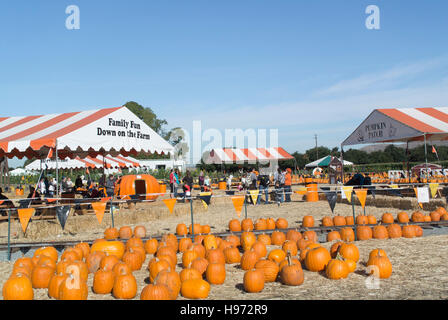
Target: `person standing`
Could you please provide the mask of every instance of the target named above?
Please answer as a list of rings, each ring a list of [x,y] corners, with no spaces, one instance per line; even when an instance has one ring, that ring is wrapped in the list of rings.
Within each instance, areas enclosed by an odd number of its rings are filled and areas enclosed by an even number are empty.
[[[233,177],[234,176],[230,173],[228,177],[227,178],[227,190],[231,190],[232,181]]]
[[[56,182],[54,178],[51,178],[48,189],[48,197],[53,198],[55,194],[56,184]]]
[[[292,188],[291,189],[292,181],[292,177],[291,172],[293,171],[289,168],[287,168],[285,173],[284,186],[285,198],[285,202],[291,202],[291,198]]]
[[[108,197],[112,197],[114,194],[115,183],[114,176],[112,175],[110,175],[108,180],[106,182],[106,186],[105,184],[106,189],[106,193]]]
[[[198,178],[198,182],[200,187],[201,192],[205,191],[204,190],[204,180],[205,180],[204,176],[204,172],[205,171],[201,170]]]
[[[186,173],[185,178],[184,176],[183,181],[184,187],[183,185],[183,190],[185,194],[184,198],[191,198],[191,192],[193,183],[193,179],[191,175],[190,176],[190,171],[187,170]]]
[[[264,191],[265,195],[265,204],[268,204],[269,202],[269,195],[268,191],[270,180],[269,182],[269,177],[266,175],[262,175],[260,174],[258,178],[259,184],[259,196],[257,202],[257,204],[259,204],[261,200],[261,196],[263,193]]]
[[[70,177],[68,177],[66,182],[67,186],[67,192],[72,192],[73,190],[73,183]]]
[[[174,172],[173,186],[174,192],[174,197],[177,198],[178,193],[178,189],[180,182],[180,174],[178,169],[176,168]]]
[[[170,183],[170,198],[172,198],[174,193],[174,181],[175,177],[174,176],[175,172],[174,174],[174,169],[172,169],[171,168],[169,177]]]
[[[255,171],[255,168],[253,168],[250,174],[250,184],[249,189],[252,190],[256,190],[257,188],[257,175]]]
[[[284,201],[283,194],[284,180],[284,176],[280,168],[278,168],[277,171],[274,176],[274,186],[276,194],[276,200],[278,205]]]
[[[41,179],[39,185],[40,194],[45,196],[47,192],[45,181],[44,179]]]

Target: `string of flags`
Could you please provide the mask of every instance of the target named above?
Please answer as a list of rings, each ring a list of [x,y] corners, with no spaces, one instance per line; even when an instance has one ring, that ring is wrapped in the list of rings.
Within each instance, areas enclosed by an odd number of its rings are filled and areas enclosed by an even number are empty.
[[[337,200],[338,194],[341,194],[342,199],[347,199],[349,203],[352,203],[352,194],[355,193],[362,207],[365,208],[366,200],[368,192],[375,198],[375,189],[371,188],[356,189],[352,186],[341,186],[339,191],[323,191],[333,214]],[[420,207],[423,207],[423,203],[428,203],[430,198],[436,198],[439,185],[438,183],[431,183],[426,186],[413,188]],[[74,199],[75,205],[86,204],[91,204],[99,224],[101,224],[106,210],[107,202],[111,201],[113,197],[102,197],[99,201],[88,203],[81,202],[85,199]],[[35,213],[35,208],[27,208],[22,206],[22,208],[17,209],[18,217],[24,234],[32,217]],[[64,230],[72,205],[67,205],[48,207],[56,209],[56,217]],[[235,191],[227,193],[226,191],[226,196],[230,196],[233,206],[239,218],[246,198],[246,197],[243,195],[235,195]],[[210,204],[212,196],[211,192],[202,192],[197,198],[200,200],[206,210]],[[177,202],[178,198],[162,199],[171,214],[173,214],[174,207]],[[248,190],[248,195],[253,204],[256,204],[260,194],[258,190]],[[389,194],[402,196],[398,185],[390,185],[390,189],[385,189]],[[302,194],[306,194],[307,190],[305,187],[301,187],[294,193]],[[32,199],[26,199],[28,203],[24,204],[28,206]],[[51,203],[57,201],[55,197],[54,199],[49,199]],[[136,195],[135,200],[139,200],[139,195]],[[0,200],[0,204],[4,203],[4,200]]]

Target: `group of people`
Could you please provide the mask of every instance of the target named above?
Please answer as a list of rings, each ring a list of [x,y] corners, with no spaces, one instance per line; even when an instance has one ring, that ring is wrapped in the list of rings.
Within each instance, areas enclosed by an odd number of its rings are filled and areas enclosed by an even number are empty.
[[[254,168],[240,172],[241,180],[237,187],[239,191],[248,190],[260,190],[260,196],[258,197],[257,204],[261,202],[263,193],[264,195],[264,203],[269,204],[269,195],[273,193],[275,196],[275,201],[279,204],[283,202],[290,202],[291,198],[292,170],[289,168],[283,170],[279,168],[274,174],[267,175],[265,174],[260,174]],[[177,198],[179,195],[179,189],[182,188],[184,198],[185,197],[190,197],[193,189],[193,178],[189,170],[187,170],[184,177],[182,177],[179,169],[172,169],[169,176],[170,192],[170,198]],[[201,170],[198,179],[198,184],[201,192],[211,192],[211,178]],[[233,174],[228,174],[225,179],[227,186],[227,190],[231,189],[233,178]],[[269,191],[269,187],[274,187],[275,190]],[[248,196],[248,202],[252,202],[251,198]]]
[[[184,196],[185,197],[190,197],[193,189],[193,178],[189,170],[187,170],[183,179],[180,172],[177,168],[175,169],[171,169],[169,177],[170,189],[170,197],[178,198],[179,193],[178,191],[181,186]],[[201,170],[198,180],[198,184],[200,188],[201,192],[206,192],[211,191],[210,180],[209,176],[204,176],[204,172]]]
[[[283,202],[291,202],[292,184],[292,170],[289,168],[284,169],[278,168],[274,174],[267,175],[265,174],[259,174],[254,168],[242,174],[241,182],[238,187],[238,191],[247,190],[259,190],[260,194],[257,201],[258,205],[261,201],[261,194],[265,196],[264,203],[269,204],[269,187],[273,185],[274,189],[275,200],[278,205]]]

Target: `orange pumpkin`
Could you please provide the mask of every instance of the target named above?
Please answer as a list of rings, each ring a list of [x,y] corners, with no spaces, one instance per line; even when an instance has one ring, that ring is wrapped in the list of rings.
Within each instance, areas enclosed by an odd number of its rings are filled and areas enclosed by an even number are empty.
[[[97,251],[101,251],[110,255],[115,255],[119,260],[123,257],[125,250],[125,245],[120,241],[102,241],[96,243],[92,245],[91,250],[92,253]]]

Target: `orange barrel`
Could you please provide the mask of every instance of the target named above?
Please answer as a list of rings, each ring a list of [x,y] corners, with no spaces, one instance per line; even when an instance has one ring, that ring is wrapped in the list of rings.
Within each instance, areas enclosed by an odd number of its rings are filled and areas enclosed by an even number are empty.
[[[166,184],[160,184],[160,192],[158,192],[163,194],[166,193],[167,188]]]
[[[307,202],[315,202],[319,201],[318,190],[318,185],[316,184],[309,184],[305,187],[307,188],[307,193],[306,198]]]
[[[218,189],[221,190],[226,190],[226,182],[224,181],[222,181],[218,183]]]

